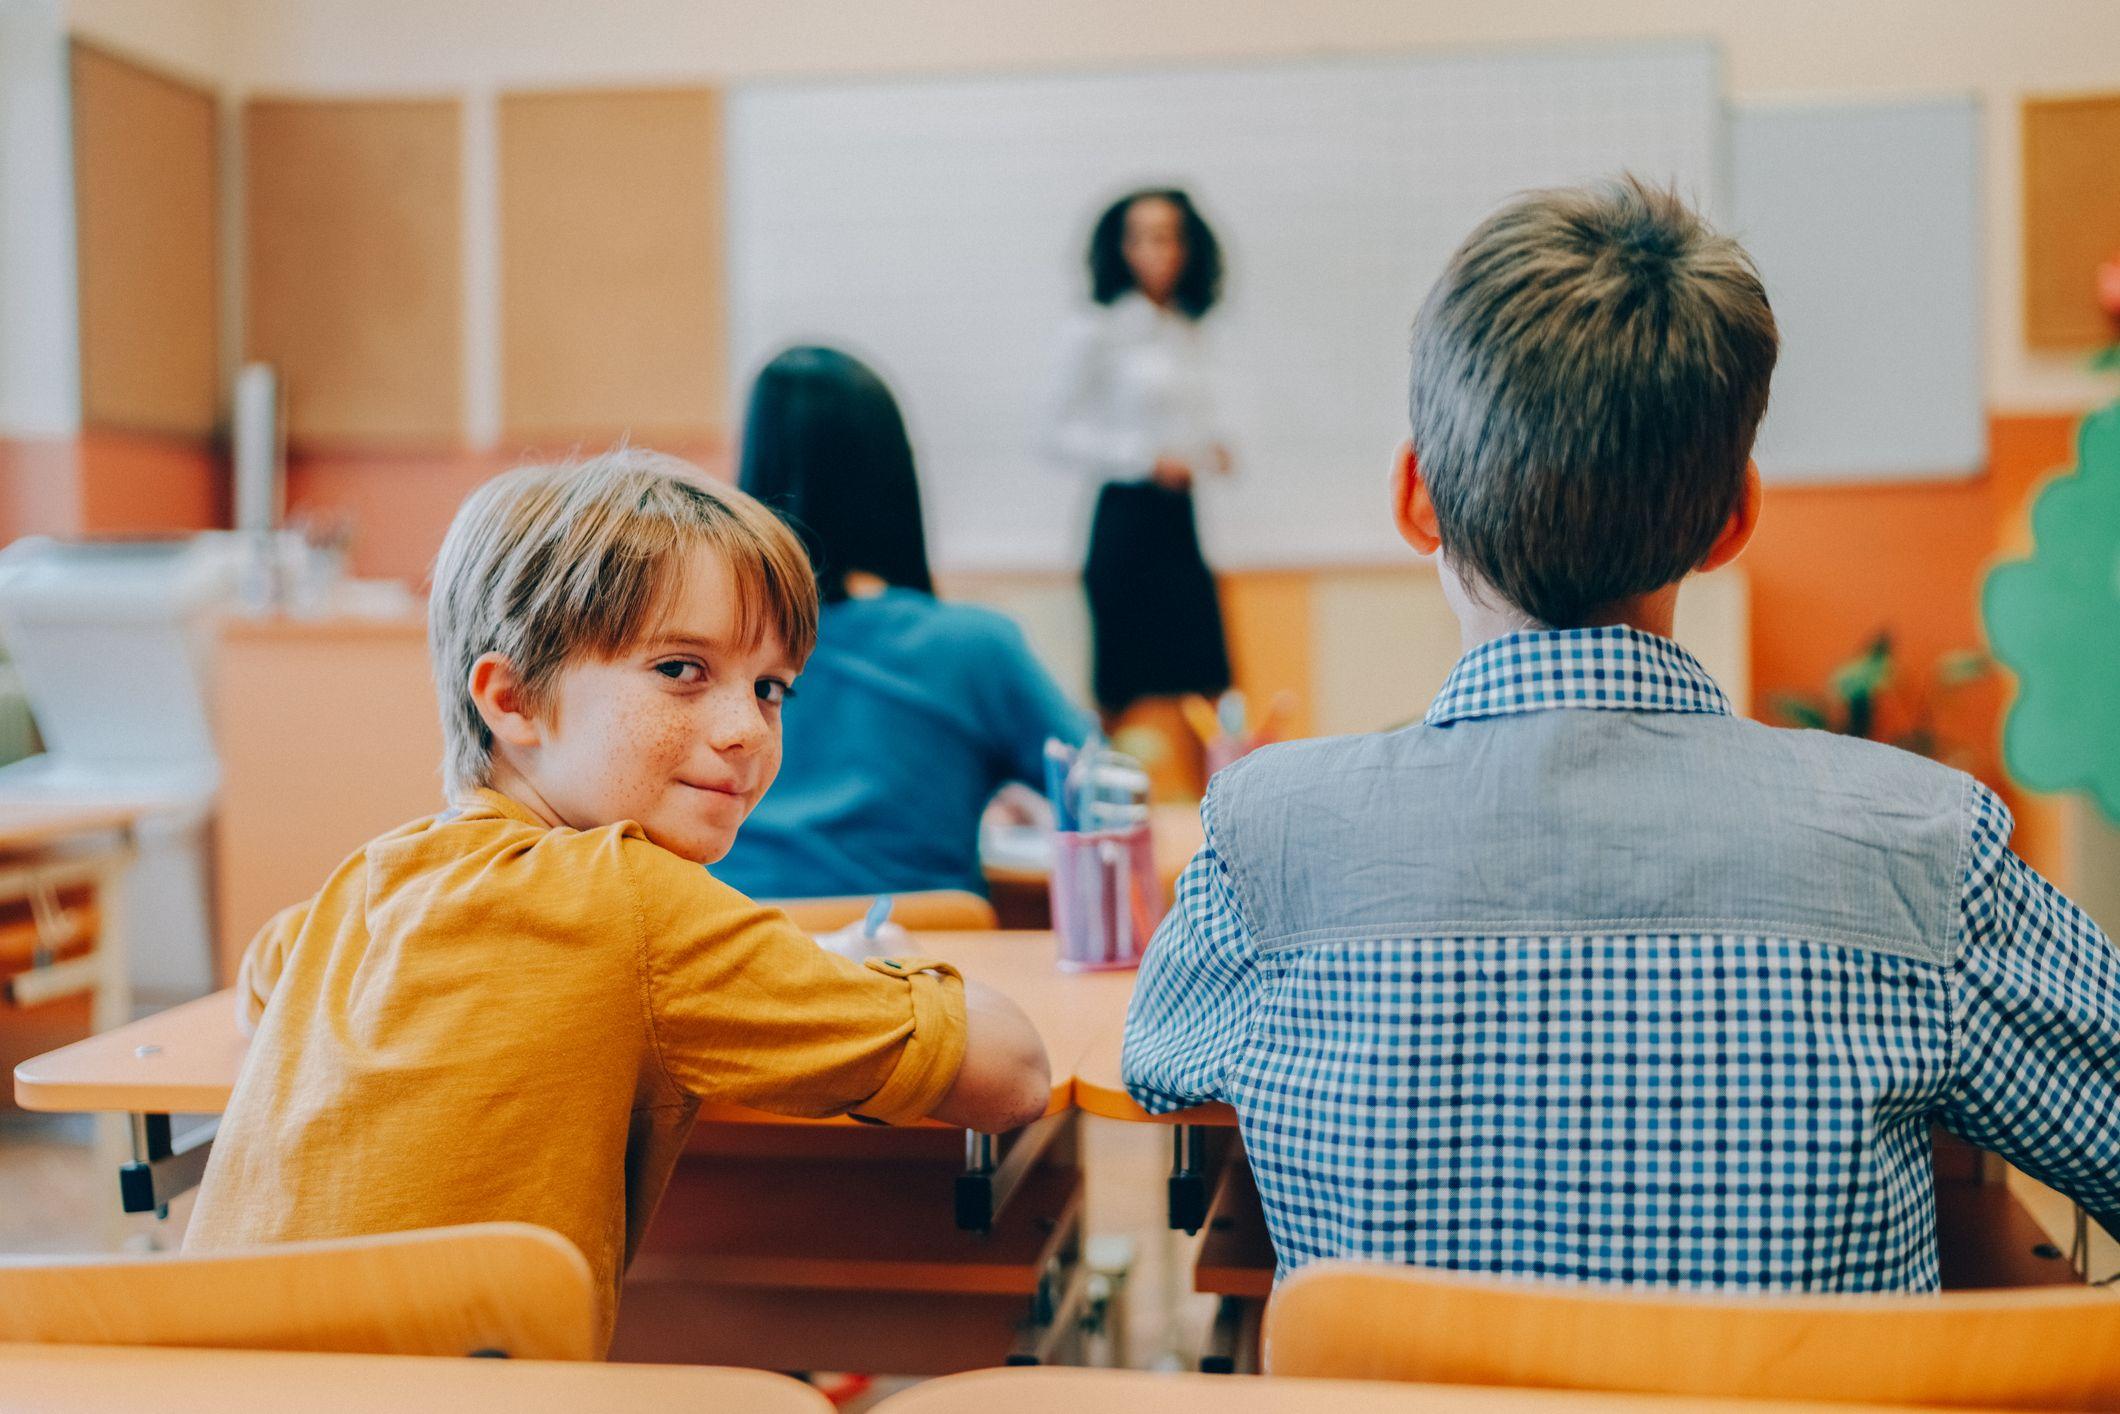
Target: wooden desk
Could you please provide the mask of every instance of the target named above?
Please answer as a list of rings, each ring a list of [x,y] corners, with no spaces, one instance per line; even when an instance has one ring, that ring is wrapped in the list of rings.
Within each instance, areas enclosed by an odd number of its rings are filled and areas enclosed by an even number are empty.
[[[1545,1414],[1562,1410],[1593,1414],[1675,1414],[1679,1411],[1725,1411],[1729,1414],[1879,1414],[1883,1406],[1685,1398],[1530,1389],[1053,1368],[979,1371],[925,1382],[880,1402],[876,1414],[987,1414],[996,1409],[1015,1414],[1077,1414],[1085,1409],[1107,1414],[1341,1414]]]
[[[89,804],[0,793],[0,875],[6,876],[5,897],[11,900],[39,887],[89,886],[94,890],[97,918],[93,953],[52,969],[52,973],[69,972],[56,995],[69,995],[93,985],[92,1027],[100,1032],[129,1021],[132,1007],[128,941],[121,896],[122,877],[134,854],[133,834],[144,811],[141,806],[109,803]]]
[[[105,1346],[0,1345],[0,1410],[36,1410],[51,1414],[135,1408],[178,1414],[224,1414],[239,1408],[300,1409],[317,1414],[348,1414],[376,1410],[508,1411],[512,1414],[568,1414],[583,1410],[725,1411],[729,1414],[826,1414],[833,1406],[816,1390],[779,1374],[728,1368]]]
[[[42,850],[77,836],[104,834],[128,834],[136,824],[142,811],[135,807],[99,804],[87,805],[50,801],[0,798],[0,856]]]
[[[174,1114],[217,1114],[227,1105],[248,1047],[236,1029],[235,993],[226,990],[23,1062],[15,1071],[15,1098],[26,1110],[132,1114],[135,1162],[126,1166],[127,1211],[155,1210],[196,1182],[205,1160],[204,1144],[179,1145],[168,1118]],[[1047,1116],[1059,1116],[1071,1109],[1076,1065],[1096,1037],[1121,1025],[1133,982],[1132,972],[1066,973],[1056,967],[1051,933],[939,933],[913,936],[918,950],[956,964],[966,973],[1018,1000],[1045,1043],[1054,1075]],[[973,1135],[968,1142],[967,1169],[994,1175],[994,1207],[1002,1205],[1020,1172],[1006,1169],[990,1138]],[[730,1106],[702,1111],[703,1120],[810,1124]],[[1036,1157],[1025,1151],[1017,1170]]]
[[[14,1073],[15,1096],[24,1109],[49,1112],[218,1113],[227,1105],[248,1047],[237,1029],[235,992],[231,989],[166,1010],[123,1027],[23,1062]],[[1055,943],[1051,933],[916,933],[913,941],[920,952],[951,962],[970,976],[1012,997],[1028,1014],[1051,1057],[1054,1083],[1048,1114],[1072,1104],[1075,1066],[1098,1036],[1121,1025],[1134,980],[1131,972],[1067,973],[1054,964]],[[736,1106],[703,1111],[702,1118],[780,1120]]]

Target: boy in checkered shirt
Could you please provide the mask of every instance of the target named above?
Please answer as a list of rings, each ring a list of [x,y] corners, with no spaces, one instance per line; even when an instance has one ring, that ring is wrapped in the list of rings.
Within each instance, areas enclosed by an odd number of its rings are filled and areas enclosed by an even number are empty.
[[[1437,563],[1466,651],[1422,723],[1394,733],[1301,742],[1262,751],[1217,775],[1202,809],[1207,838],[1144,965],[1128,1021],[1124,1075],[1152,1112],[1223,1100],[1237,1109],[1283,1273],[1318,1257],[1363,1257],[1504,1274],[1760,1290],[1920,1290],[1939,1284],[1930,1129],[1941,1124],[2073,1196],[2111,1230],[2120,1216],[2120,957],[2096,925],[2009,850],[2010,814],[1967,775],[1873,742],[1769,728],[1737,717],[1710,675],[1670,637],[1681,581],[1734,560],[1754,530],[1762,495],[1751,453],[1777,353],[1777,329],[1753,263],[1670,194],[1630,181],[1521,198],[1479,226],[1454,256],[1414,325],[1410,440],[1397,454],[1392,510],[1403,538]]]

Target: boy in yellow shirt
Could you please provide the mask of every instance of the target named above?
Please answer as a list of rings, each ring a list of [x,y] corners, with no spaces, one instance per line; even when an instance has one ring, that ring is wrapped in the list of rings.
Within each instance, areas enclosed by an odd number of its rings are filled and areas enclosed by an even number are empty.
[[[922,957],[848,961],[709,875],[780,765],[780,706],[814,642],[817,608],[812,573],[798,540],[760,504],[670,458],[627,451],[571,467],[529,468],[495,479],[465,501],[439,553],[430,608],[430,644],[443,719],[449,811],[382,835],[341,864],[315,897],[276,916],[252,943],[240,967],[241,1022],[256,1033],[202,1184],[186,1247],[202,1249],[503,1219],[536,1222],[573,1240],[599,1277],[607,1339],[620,1280],[702,1101],[733,1102],[800,1117],[849,1113],[896,1124],[923,1118],[998,1132],[1041,1115],[1051,1086],[1041,1042],[1014,1005]]]

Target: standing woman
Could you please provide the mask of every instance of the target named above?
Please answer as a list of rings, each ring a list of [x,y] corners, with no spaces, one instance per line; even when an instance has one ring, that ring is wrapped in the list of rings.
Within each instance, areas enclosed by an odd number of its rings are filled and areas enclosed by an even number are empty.
[[[1230,685],[1230,670],[1214,580],[1200,550],[1191,488],[1199,475],[1229,470],[1229,456],[1215,423],[1199,322],[1217,301],[1223,271],[1218,243],[1183,190],[1135,191],[1106,209],[1093,231],[1087,256],[1093,305],[1068,327],[1046,446],[1055,462],[1101,479],[1083,575],[1093,634],[1093,691],[1109,721],[1140,699],[1197,693],[1214,698]]]

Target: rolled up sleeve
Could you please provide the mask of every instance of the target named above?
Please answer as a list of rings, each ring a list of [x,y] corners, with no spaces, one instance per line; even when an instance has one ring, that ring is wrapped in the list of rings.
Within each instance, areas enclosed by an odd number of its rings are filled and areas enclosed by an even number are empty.
[[[956,1080],[965,1055],[967,1031],[963,983],[955,968],[927,959],[877,959],[865,963],[870,969],[905,980],[913,1026],[902,1047],[896,1064],[877,1091],[852,1109],[857,1117],[887,1124],[908,1124],[925,1117],[938,1106]]]
[[[754,903],[697,868],[658,850],[636,857],[642,921],[641,971],[650,1037],[665,1076],[680,1089],[707,1102],[736,1104],[798,1118],[854,1113],[890,1123],[907,1123],[928,1114],[953,1085],[964,1056],[967,1024],[961,979],[947,964],[905,955],[859,963],[825,950],[777,909]]]

